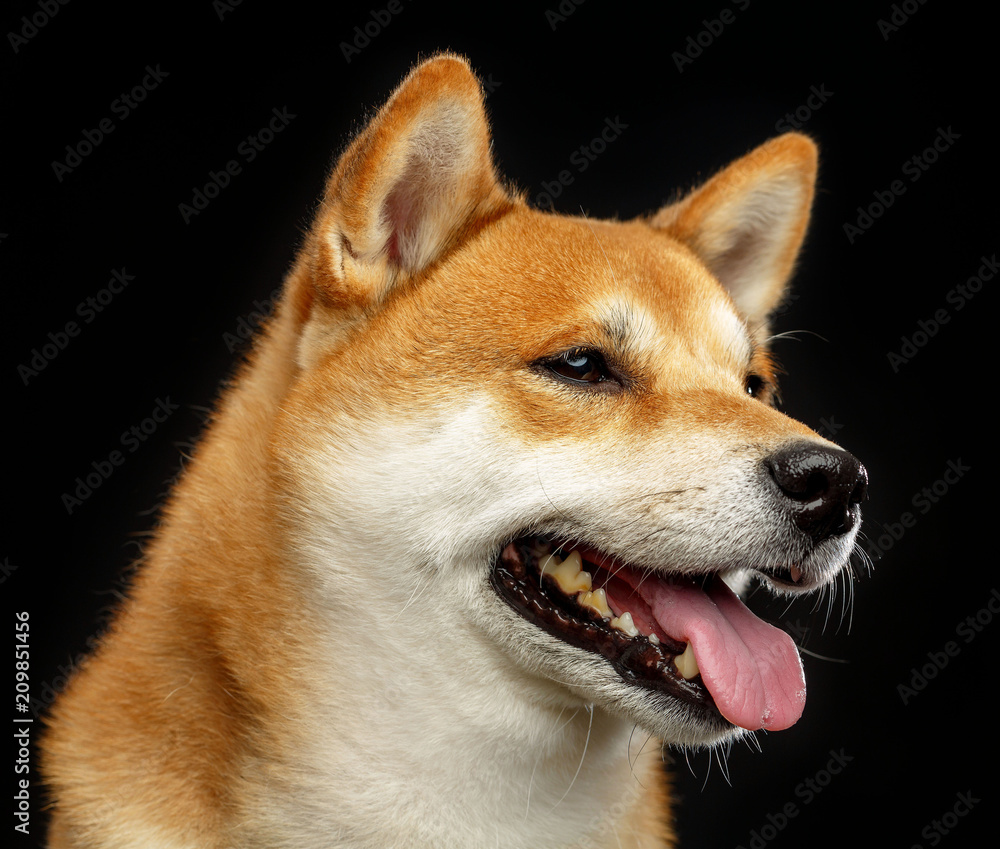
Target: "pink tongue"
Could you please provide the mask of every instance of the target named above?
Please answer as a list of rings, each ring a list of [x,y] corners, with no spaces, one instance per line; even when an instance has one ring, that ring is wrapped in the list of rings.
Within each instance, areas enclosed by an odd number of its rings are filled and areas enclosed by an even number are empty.
[[[758,619],[721,579],[716,579],[706,591],[693,584],[650,580],[643,581],[636,588],[665,634],[677,640],[691,643],[704,682],[722,715],[732,723],[748,730],[766,729],[781,730],[793,725],[801,715],[805,700],[805,681],[798,651],[788,634]]]

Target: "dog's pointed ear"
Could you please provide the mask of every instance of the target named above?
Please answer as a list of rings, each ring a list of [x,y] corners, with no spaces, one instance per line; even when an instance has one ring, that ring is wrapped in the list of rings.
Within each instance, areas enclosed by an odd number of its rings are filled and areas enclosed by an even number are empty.
[[[373,312],[397,284],[426,270],[479,221],[494,214],[511,201],[495,176],[490,147],[490,136],[481,85],[465,60],[453,54],[440,54],[416,66],[342,155],[329,180],[311,238],[311,275],[315,297],[328,310],[338,314],[337,320],[348,322]]]
[[[660,210],[649,223],[664,230],[693,249],[730,294],[737,307],[752,324],[763,323],[782,298],[807,228],[817,172],[817,148],[813,141],[803,134],[789,133],[769,141],[733,163],[679,201]]]

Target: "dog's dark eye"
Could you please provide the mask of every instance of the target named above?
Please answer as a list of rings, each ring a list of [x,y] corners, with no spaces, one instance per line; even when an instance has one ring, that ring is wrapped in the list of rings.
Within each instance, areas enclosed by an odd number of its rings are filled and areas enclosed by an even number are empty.
[[[764,394],[767,387],[767,381],[758,375],[752,374],[746,378],[745,388],[746,392],[752,397],[757,398]]]
[[[544,365],[546,369],[560,377],[573,382],[589,384],[601,383],[612,379],[610,372],[603,357],[599,352],[583,350],[572,350],[546,361]]]

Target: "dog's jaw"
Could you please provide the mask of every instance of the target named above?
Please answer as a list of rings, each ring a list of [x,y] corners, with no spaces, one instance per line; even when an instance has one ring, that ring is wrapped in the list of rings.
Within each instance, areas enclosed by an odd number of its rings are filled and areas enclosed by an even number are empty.
[[[612,564],[608,570],[596,564],[597,557],[572,543],[562,547],[564,556],[544,537],[528,536],[506,544],[491,572],[491,583],[498,594],[521,616],[547,633],[571,645],[597,654],[611,663],[625,682],[661,693],[686,705],[705,722],[721,725],[721,716],[700,680],[699,671],[689,646],[668,636],[654,621],[648,608],[622,580],[624,564]],[[646,574],[643,581],[657,580]]]
[[[577,648],[597,654],[611,664],[626,685],[646,690],[672,705],[685,708],[692,723],[703,726],[709,734],[728,732],[730,723],[747,730],[781,730],[797,721],[804,705],[805,687],[799,655],[789,636],[756,618],[739,600],[721,574],[710,574],[698,579],[651,569],[642,569],[578,543],[553,544],[545,537],[527,536],[505,545],[490,575],[494,589],[520,615],[546,633]],[[668,742],[682,742],[671,733],[658,729]]]
[[[303,726],[327,730],[301,750],[294,772],[311,779],[293,789],[279,783],[260,796],[270,822],[294,822],[305,846],[338,833],[345,846],[369,849],[390,845],[502,846],[529,849],[545,845],[584,845],[595,828],[611,822],[624,836],[633,823],[657,812],[643,810],[648,786],[657,786],[662,765],[658,745],[644,745],[649,734],[634,734],[635,722],[595,706],[593,697],[518,655],[506,641],[528,623],[507,617],[512,613],[486,583],[487,564],[457,553],[446,562],[432,564],[413,557],[392,563],[370,551],[362,569],[367,599],[353,603],[355,585],[343,586],[331,598],[326,580],[303,585],[316,627],[308,665],[325,668],[324,677],[305,680],[295,698],[303,709]],[[307,546],[315,562],[315,575],[359,571],[361,553],[327,542]]]

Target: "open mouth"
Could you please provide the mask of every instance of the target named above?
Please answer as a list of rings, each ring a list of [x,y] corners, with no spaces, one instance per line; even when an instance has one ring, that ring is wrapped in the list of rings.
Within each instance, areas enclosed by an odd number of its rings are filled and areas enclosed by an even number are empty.
[[[757,618],[717,574],[698,579],[640,569],[607,556],[583,544],[556,545],[544,536],[523,536],[507,544],[500,553],[491,576],[497,593],[528,621],[557,638],[607,659],[626,683],[664,693],[686,704],[693,711],[715,721],[720,715],[734,725],[751,730],[787,728],[800,718],[805,698],[805,684],[799,655],[789,635]]]

